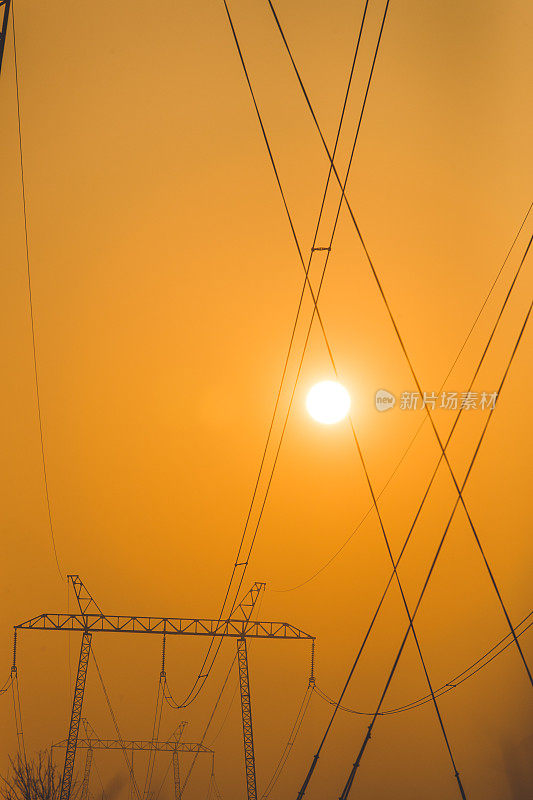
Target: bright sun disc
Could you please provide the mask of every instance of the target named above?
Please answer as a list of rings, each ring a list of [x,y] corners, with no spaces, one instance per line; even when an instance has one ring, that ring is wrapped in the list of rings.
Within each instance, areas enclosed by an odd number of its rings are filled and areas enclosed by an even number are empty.
[[[339,383],[334,381],[323,381],[314,385],[307,394],[306,405],[308,411],[312,418],[318,422],[325,424],[333,424],[346,417],[350,408],[350,396],[346,388]]]

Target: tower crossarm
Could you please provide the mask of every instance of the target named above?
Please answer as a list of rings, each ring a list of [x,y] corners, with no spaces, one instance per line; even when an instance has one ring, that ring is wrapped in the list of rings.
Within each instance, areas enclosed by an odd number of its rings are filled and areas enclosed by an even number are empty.
[[[213,619],[169,618],[95,614],[49,614],[45,613],[17,625],[16,629],[36,630],[75,631],[81,632],[146,633],[165,635],[183,635],[240,638],[283,639],[300,639],[311,640],[316,638],[286,622],[255,621],[236,619],[219,620]]]
[[[176,751],[180,753],[214,753],[213,749],[200,743],[175,742],[175,740],[165,741],[138,740],[100,739],[86,738],[84,739],[78,739],[77,746],[78,749],[106,750],[125,749],[129,751],[147,751],[154,750],[158,752],[172,752]],[[53,745],[54,747],[63,748],[67,746],[67,739]]]
[[[74,574],[66,576],[72,585],[81,614],[92,613],[103,614],[102,610],[84,584],[79,575],[72,575]]]
[[[254,609],[256,603],[261,592],[265,589],[266,585],[264,582],[255,582],[251,588],[246,594],[232,613],[234,617],[240,616],[242,614],[245,620],[249,620]]]

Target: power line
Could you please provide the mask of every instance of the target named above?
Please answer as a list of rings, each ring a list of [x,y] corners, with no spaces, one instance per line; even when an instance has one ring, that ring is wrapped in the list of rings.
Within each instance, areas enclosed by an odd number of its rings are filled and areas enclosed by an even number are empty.
[[[395,568],[393,556],[377,502],[376,497],[354,427],[353,422],[350,417],[350,424],[356,447],[360,458],[384,539],[387,551],[393,567],[396,580],[409,621],[412,621],[405,595],[398,575]],[[415,629],[411,626],[417,649],[426,680],[432,696],[439,724],[443,735],[446,748],[450,758],[461,796],[465,799],[465,794],[463,789],[441,713],[433,693],[432,685]],[[383,14],[381,25],[365,93],[359,122],[348,168],[348,170],[352,162],[362,117],[368,96],[369,91],[389,6],[389,0],[387,0]],[[334,233],[340,211],[348,177],[348,171],[345,179],[341,186],[342,194],[333,231]],[[328,350],[335,373],[337,372],[331,349],[328,345]],[[313,296],[314,306],[313,312],[318,314],[317,298]],[[243,61],[237,38],[236,42],[242,62]],[[319,287],[318,296],[322,287],[322,280]],[[236,38],[235,29],[232,24],[232,30]],[[299,369],[295,384],[295,388],[299,375]],[[333,157],[330,162],[333,169]],[[254,104],[257,110],[257,105],[254,98]],[[269,147],[269,154],[272,159],[271,152]],[[300,364],[300,369],[303,359],[303,354]],[[287,414],[285,426],[288,418]]]
[[[212,711],[199,743],[203,744],[210,726],[223,694],[225,688],[230,676],[236,657],[236,655],[232,660]],[[182,792],[184,791],[188,783],[195,764],[198,757],[198,753],[195,753],[192,762],[182,786]],[[169,771],[171,765],[169,764],[156,794],[154,800],[158,800]]]
[[[337,371],[331,349],[328,342],[318,308],[318,297],[323,284],[324,271],[316,298],[309,282],[308,283],[313,299],[314,306],[312,318],[293,390],[269,481],[250,546],[248,555],[243,563],[246,568],[255,539],[267,497],[289,415],[305,352],[306,346],[315,312],[319,319],[332,365],[336,375]],[[296,234],[285,199],[273,156],[255,97],[234,25],[226,1],[223,0],[237,50],[260,125],[267,149],[282,196],[283,203],[288,216],[292,233],[303,265],[303,258]],[[350,419],[351,429],[380,525],[389,557],[393,566],[395,576],[408,618],[411,622],[411,617],[403,589],[394,565],[394,560],[365,461],[358,440],[352,420]],[[364,97],[358,125],[345,179],[341,186],[342,193],[332,233],[333,239],[341,207],[363,115],[378,54],[390,0],[387,0],[383,14],[381,25]],[[442,717],[435,698],[433,699],[437,716],[461,795],[465,800],[465,796]],[[411,626],[424,673],[430,690],[433,694],[432,686],[415,629]],[[333,157],[330,160],[331,168],[334,169]],[[331,250],[331,245],[328,249],[328,257]],[[308,274],[306,269],[306,280]]]
[[[439,725],[444,739],[445,746],[451,762],[461,797],[466,800],[465,794],[456,764],[447,732],[444,723],[433,689],[428,670],[422,652],[418,637],[413,626],[412,618],[407,601],[396,567],[389,541],[378,505],[376,496],[354,426],[352,418],[350,416],[350,425],[355,443],[361,462],[383,536],[388,555],[392,565],[398,587],[409,622],[421,664],[432,698]],[[387,0],[384,11],[364,98],[363,105],[363,111],[366,103],[383,33],[390,1]],[[339,205],[339,212],[346,187],[347,178],[342,186],[342,193]],[[357,133],[359,132],[360,119]]]
[[[219,728],[214,736],[211,741],[211,746],[213,746],[216,741],[224,728],[227,721],[234,702],[239,688],[238,679],[235,684],[234,690],[223,719]],[[235,655],[231,664],[230,671],[237,659],[237,656]]]
[[[10,674],[10,675],[4,684],[0,689],[0,695],[4,694],[5,693],[10,689],[12,684],[13,678],[12,674]]]
[[[305,694],[299,707],[295,721],[291,729],[287,743],[284,748],[270,780],[265,790],[262,795],[261,800],[265,800],[269,797],[278,781],[285,765],[289,757],[308,710],[309,706],[315,687],[314,680],[308,683]]]
[[[271,0],[267,0],[303,93],[336,178],[341,188],[343,198],[362,246],[380,295],[382,299],[399,343],[420,396],[424,395],[419,380],[413,366],[386,295],[350,204],[323,135],[315,113],[295,62],[290,48]],[[462,496],[458,483],[435,424],[429,406],[424,405],[425,411],[458,495],[490,579],[507,622],[512,632],[512,626],[509,615],[489,564],[472,519]],[[533,676],[516,638],[515,642],[531,684],[533,685]]]
[[[302,350],[302,354],[275,456],[274,461],[248,552],[242,564],[246,568],[248,564],[270,488],[282,443],[311,330],[315,314],[317,315],[323,334],[327,350],[335,372],[336,369],[331,349],[325,331],[318,307],[318,299],[331,250],[339,214],[340,206],[337,212],[331,237],[322,274],[322,277],[316,297],[308,277],[316,242],[325,202],[325,196],[328,190],[331,173],[331,165],[328,173],[309,259],[306,266],[303,257],[302,252],[285,198],[280,178],[252,86],[234,25],[226,1],[223,0],[235,43],[261,129],[263,137],[275,175],[300,260],[305,271],[305,277],[300,300],[300,306],[307,283],[313,301],[313,310],[306,337]],[[358,52],[368,4],[366,3],[363,13],[355,51],[340,119],[335,145],[337,147]],[[345,178],[345,183],[347,182],[364,110],[363,105],[359,119],[352,151]],[[238,593],[244,577],[243,571],[237,591]],[[239,559],[244,541],[243,537],[237,560]]]
[[[106,795],[106,794],[101,776],[98,766],[98,765],[95,761],[94,765],[100,785],[101,785],[102,793],[104,800],[107,800]]]
[[[237,680],[233,693],[227,708],[226,712],[217,732],[211,740],[210,746],[212,747],[222,732],[229,717],[239,686],[239,681]],[[264,594],[263,592],[259,599],[257,609],[257,617],[259,617],[260,612],[260,608],[264,598]],[[235,655],[229,669],[230,672],[237,660],[237,653]],[[226,681],[229,679],[229,674],[228,675]],[[251,641],[248,647],[250,648]]]
[[[405,646],[411,628],[410,624],[405,634],[388,677],[377,707],[356,759],[346,781],[340,800],[347,800],[362,758],[369,741],[380,710],[390,685]],[[460,494],[456,499],[449,519],[418,598],[413,614],[413,620],[417,613],[431,577],[439,555],[441,551],[456,510],[460,501]],[[533,307],[533,303],[531,303],[521,328],[501,381],[498,392],[500,394],[526,327]],[[461,491],[463,490],[470,475],[494,411],[493,407],[489,413],[462,484]],[[513,628],[513,634],[516,641],[516,634]]]
[[[494,660],[498,656],[502,654],[513,642],[511,633],[508,633],[468,667],[435,690],[435,695],[440,696],[454,690],[465,681],[472,677]],[[415,709],[431,701],[431,695],[425,695],[401,706],[380,711],[378,716],[384,716],[396,714]],[[533,616],[533,611],[527,614],[515,627],[518,636],[522,636],[533,624],[530,620],[527,625],[525,623]],[[338,710],[355,715],[372,716],[374,712],[369,712],[340,705]],[[336,702],[316,684],[316,693],[329,704],[335,706]]]
[[[389,577],[385,587],[348,675],[334,711],[326,729],[298,796],[299,800],[304,796],[307,785],[315,769],[321,751],[329,734],[339,706],[350,682],[368,640],[385,599],[394,576],[394,571]],[[512,293],[524,264],[532,240],[530,240],[513,278],[486,345],[480,358],[469,387],[471,389],[484,361],[486,355],[497,330],[506,306]],[[440,455],[424,493],[414,518],[395,563],[397,569],[411,539],[415,527],[435,479],[442,460],[442,455]],[[462,414],[462,407],[457,414],[445,444],[447,449]],[[513,630],[511,625],[511,632],[514,637]]]
[[[200,743],[203,744],[207,735],[209,729],[211,725],[227,684],[234,665],[238,659],[237,654],[235,654],[222,685],[215,703],[208,721],[201,736]],[[189,781],[197,760],[199,754],[195,754],[182,788],[185,788]],[[264,598],[264,593],[261,593],[258,598],[258,603],[253,609],[252,615],[257,619],[260,613],[260,609]],[[224,725],[229,713],[229,707],[225,718],[216,736],[218,736]],[[242,704],[242,695],[241,702]]]
[[[49,525],[54,556],[58,572],[62,580],[66,580],[61,569],[56,545],[49,493],[45,453],[38,373],[36,347],[36,339],[33,304],[29,249],[27,210],[22,145],[21,120],[17,55],[15,28],[15,3],[13,2],[11,15],[13,36],[14,56],[18,134],[22,195],[27,275],[33,359],[37,407],[41,452],[45,494]]]
[[[144,800],[148,800],[149,796],[149,792],[152,780],[155,763],[155,742],[159,740],[159,736],[163,709],[163,703],[165,699],[166,672],[165,670],[166,666],[165,662],[166,656],[166,636],[163,634],[162,644],[161,667],[158,683],[158,687],[156,699],[156,704],[152,734],[151,747],[149,753],[148,767],[146,777],[143,795]]]
[[[156,699],[156,704],[152,734],[151,745],[148,758],[148,764],[143,793],[143,800],[148,800],[149,796],[149,791],[151,786],[155,764],[155,742],[159,740],[159,737],[163,706],[163,683],[164,677],[161,676],[158,683],[158,687]],[[163,649],[165,645],[165,637],[163,637]]]
[[[299,82],[316,125],[321,139],[342,192],[342,196],[346,203],[381,295],[394,328],[395,332],[420,394],[422,395],[421,387],[387,299],[380,281],[344,192],[345,187],[340,180],[319,125],[281,26],[271,1],[267,0],[272,12],[297,76]],[[514,632],[507,610],[473,523],[461,493],[459,486],[428,407],[426,404],[425,409],[445,461],[457,491],[461,503],[463,507],[494,588],[510,629],[513,633],[516,645],[529,677],[532,681],[530,671]],[[457,769],[455,773],[462,796],[464,796]],[[443,728],[443,732],[450,757],[454,760]],[[435,705],[441,727],[442,721],[437,706]],[[306,786],[305,782],[299,797],[303,796]],[[409,628],[415,632],[411,624]]]
[[[213,754],[212,760],[211,783],[214,792],[215,800],[223,800],[216,780],[214,762],[215,764],[215,754]]]
[[[309,283],[309,288],[312,294],[314,306],[312,318],[290,401],[273,467],[250,546],[249,553],[253,546],[269,489],[291,407],[314,315],[316,313],[321,324],[331,362],[335,372],[337,374],[332,352],[327,340],[317,304],[324,276],[324,271],[316,298]],[[300,258],[303,264],[303,259],[294,227],[292,223],[268,140],[251,84],[237,36],[226,1],[223,0],[239,56],[268,151],[289,220]],[[352,420],[350,419],[351,429],[376,511],[389,557],[391,561],[402,599],[408,618],[411,622],[410,613],[399,577],[395,570],[394,560],[365,461],[361,450]],[[348,168],[345,180],[341,187],[342,193],[332,233],[333,239],[352,161],[369,90],[380,45],[390,0],[387,0],[372,63]],[[460,792],[464,800],[465,796],[442,717],[435,698],[433,698],[438,720],[451,761]],[[432,686],[418,639],[413,627],[411,626],[424,673],[430,690],[433,694]],[[245,569],[248,562],[249,554],[244,562]],[[334,168],[333,159],[330,159],[331,167]],[[331,248],[327,248],[329,256]]]
[[[211,741],[211,747],[212,747],[224,728],[228,718],[239,687],[239,681],[238,678],[225,715],[217,732]],[[263,591],[258,600],[257,607],[257,611],[254,610],[254,614],[258,619],[260,615],[260,610],[266,593]],[[235,655],[228,671],[230,672],[237,659],[237,654]],[[225,683],[226,683],[229,678],[229,673],[228,676]],[[250,649],[251,641],[248,646]]]
[[[207,723],[202,734],[199,745],[203,745],[217,709],[220,703],[234,665],[237,659],[237,655],[235,655],[230,664],[224,680]],[[169,692],[165,678],[163,686],[163,695],[169,705],[174,708],[181,708],[175,702]],[[189,781],[197,760],[199,753],[195,754],[182,787],[183,791]],[[257,605],[253,609],[252,616],[257,618],[259,615],[264,596],[262,592],[258,597]],[[170,769],[169,764],[154,800],[157,800],[161,792]],[[223,728],[233,701],[233,697],[223,722],[214,739],[216,739]],[[174,736],[179,727],[179,724],[173,731],[172,736]],[[170,696],[167,696],[167,691]]]
[[[287,742],[271,779],[268,784],[266,789],[262,796],[262,800],[268,798],[277,782],[290,753],[307,711],[313,692],[330,705],[336,706],[336,701],[329,696],[315,683],[311,688],[308,686]],[[435,695],[439,697],[454,690],[465,681],[472,677],[489,664],[498,656],[502,654],[513,642],[510,632],[501,639],[468,667],[450,679],[435,690]],[[432,701],[431,695],[426,695],[422,697],[398,707],[384,710],[379,712],[379,716],[391,715],[413,710]],[[515,627],[518,636],[522,636],[533,624],[533,620],[528,622],[533,614],[533,610],[527,614]],[[338,710],[355,715],[366,716],[372,716],[374,712],[368,712],[357,709],[349,708],[341,705]]]
[[[315,312],[318,316],[329,353],[331,353],[314,294],[308,277],[324,207],[332,170],[330,166],[322,199],[309,260],[306,265],[288,206],[283,188],[266,131],[249,76],[232,18],[227,3],[223,0],[231,30],[258,120],[293,237],[305,274],[285,361],[262,457],[238,550],[220,613],[221,620],[238,567],[244,567],[237,587],[234,593],[235,597],[231,610],[234,606],[243,581],[270,487],[286,426],[285,422],[264,497],[251,546],[245,560],[241,561],[241,555],[258,491],[260,480],[262,475],[285,380],[306,288],[308,286],[314,302],[313,316],[309,325],[308,333],[304,347],[305,351]],[[212,639],[192,690],[179,706],[187,706],[195,699],[208,677],[221,646],[219,641],[208,667],[209,658],[214,644]],[[339,123],[334,149],[334,153],[336,152],[356,63],[368,5],[367,0],[363,12]],[[331,250],[332,236],[323,271],[324,275]],[[360,116],[356,134],[356,142],[362,118],[363,109]],[[292,405],[292,396],[286,419]]]
[[[531,203],[518,229],[502,263],[461,346],[450,367],[439,389],[438,394],[444,389],[478,322],[492,294],[533,207],[533,203]],[[359,530],[373,510],[373,505],[371,505],[347,538],[335,552],[322,566],[303,581],[291,587],[280,589],[270,588],[270,591],[277,593],[291,592],[299,589],[311,582],[330,566]],[[426,416],[419,425],[411,439],[377,497],[380,498],[390,484],[406,457],[427,420]]]
[[[17,743],[19,756],[24,765],[27,767],[27,762],[25,740],[23,728],[21,707],[17,668],[15,666],[12,671],[12,679],[11,683],[14,713],[15,724],[17,739]]]
[[[461,797],[466,800],[464,789],[457,768],[449,739],[444,723],[433,689],[429,674],[417,635],[414,628],[411,615],[403,588],[395,564],[389,541],[378,505],[376,496],[351,416],[349,416],[350,424],[356,448],[360,459],[384,540],[387,552],[392,565],[398,587],[409,622],[421,664],[432,698],[439,725],[444,739],[445,746],[451,762]],[[377,42],[369,75],[351,157],[349,165],[351,164],[364,110],[368,96],[389,7],[389,0],[387,0],[383,14]],[[338,215],[342,204],[342,199],[345,192],[348,177],[348,173],[341,188],[342,192],[339,204]],[[333,157],[331,162],[333,166]]]
[[[131,781],[138,799],[141,800],[140,792],[133,771],[133,762],[130,764],[126,747],[118,725],[117,718],[112,706],[108,691],[106,687],[97,661],[95,656],[93,648],[91,644],[90,650],[97,672],[98,676],[105,698],[115,729],[117,737],[120,743],[128,771],[130,775]]]
[[[32,325],[33,348],[34,352],[34,362],[36,383],[37,385],[37,370],[34,329],[33,318],[33,312],[31,304],[31,288],[29,267],[28,246],[28,241],[26,219],[25,199],[24,201],[24,211],[26,235],[26,245],[28,268],[28,277],[30,293],[30,306]],[[47,501],[52,537],[54,536],[53,531],[52,522],[46,477],[46,471],[44,457],[44,450],[41,417],[38,390],[38,384],[37,387],[37,397],[39,414],[39,418],[41,437],[41,444],[43,463]],[[54,550],[56,557],[57,564],[59,570],[59,563],[57,560],[57,554],[55,550],[55,540],[54,542]],[[318,313],[318,309],[315,302],[315,309],[313,313]],[[20,114],[19,116],[19,140],[20,138]],[[333,159],[330,166],[330,174],[333,166]],[[17,84],[17,103],[18,101],[18,82]],[[22,166],[22,148],[21,150],[21,168]],[[24,185],[23,187],[23,196],[24,194]],[[305,282],[304,284],[304,290],[305,288]]]

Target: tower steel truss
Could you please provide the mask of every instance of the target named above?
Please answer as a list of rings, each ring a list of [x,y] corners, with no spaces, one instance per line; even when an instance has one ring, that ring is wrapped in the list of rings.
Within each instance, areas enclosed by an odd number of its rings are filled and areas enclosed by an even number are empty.
[[[70,795],[72,780],[78,737],[84,694],[90,651],[92,637],[91,633],[84,631],[82,638],[71,716],[65,758],[64,770],[61,783],[60,800],[68,800]]]
[[[244,750],[245,768],[247,787],[247,794],[248,800],[257,800],[257,795],[252,717],[248,667],[246,638],[241,638],[237,640],[237,653],[241,702],[242,719]]]
[[[180,779],[179,760],[178,750],[174,749],[172,756],[173,768],[173,772],[175,791],[175,800],[181,800],[182,796]]]
[[[96,633],[133,633],[138,634],[224,637],[236,639],[244,742],[245,768],[248,800],[257,800],[251,701],[246,639],[274,639],[314,641],[315,637],[286,622],[270,622],[251,620],[251,615],[260,593],[265,587],[264,583],[256,582],[235,609],[231,618],[219,619],[115,615],[104,614],[87,589],[78,575],[69,575],[79,607],[79,613],[43,613],[14,627],[16,632],[22,630],[36,630],[72,632],[78,631],[82,633],[82,641],[68,737],[60,800],[69,800],[75,756],[77,747],[87,746],[78,741],[78,735],[92,635]],[[130,742],[125,744],[133,749],[150,749],[152,742]],[[112,749],[114,740],[88,740],[101,742],[105,749]],[[207,752],[204,750],[182,750],[187,746],[180,743],[177,752]],[[170,753],[176,749],[175,742],[168,745]]]
[[[78,739],[77,745],[77,749],[124,750],[128,750],[136,752],[149,751],[153,749],[157,752],[165,752],[172,753],[176,751],[179,753],[199,753],[214,754],[213,749],[201,743],[178,742],[174,739],[167,741],[137,740],[115,739],[87,738]],[[68,738],[52,745],[55,748],[63,748],[67,746]]]
[[[84,772],[80,795],[80,800],[87,800],[88,796],[89,781],[93,755],[93,749],[88,747],[87,751]]]
[[[0,74],[1,70],[4,50],[7,33],[7,29],[11,0],[0,0],[0,11],[2,21],[0,28]]]
[[[94,750],[128,750],[132,752],[172,752],[172,762],[174,778],[175,800],[181,800],[182,796],[181,790],[179,766],[179,755],[185,753],[214,755],[214,750],[200,743],[180,742],[178,737],[169,741],[135,740],[103,739],[96,737],[88,737],[77,741],[77,749],[87,749],[83,780],[80,795],[80,800],[87,800],[90,774]],[[59,748],[68,747],[68,739],[53,744],[53,747]]]

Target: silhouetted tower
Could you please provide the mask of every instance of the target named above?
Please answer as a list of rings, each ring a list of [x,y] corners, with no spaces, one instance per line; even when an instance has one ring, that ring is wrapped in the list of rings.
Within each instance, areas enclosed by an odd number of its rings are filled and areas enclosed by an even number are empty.
[[[182,796],[180,777],[179,752],[177,748],[173,752],[172,758],[174,783],[175,789],[175,800],[181,800]],[[183,731],[188,722],[182,721],[179,725],[175,735],[176,741],[178,745],[182,737]]]
[[[70,579],[74,588],[80,613],[42,614],[16,626],[14,630],[37,630],[71,632],[80,631],[82,638],[73,701],[61,788],[60,800],[69,800],[82,710],[86,678],[92,637],[94,633],[116,633],[199,636],[233,638],[237,640],[237,648],[244,741],[245,764],[248,800],[253,800],[257,798],[250,689],[246,643],[248,639],[274,639],[314,641],[314,637],[286,622],[266,622],[251,619],[251,614],[263,585],[256,582],[235,610],[235,616],[227,619],[217,619],[150,617],[104,614],[77,575],[70,575]]]
[[[257,800],[257,793],[254,746],[251,699],[249,678],[247,648],[245,634],[237,640],[237,655],[241,704],[244,749],[245,771],[247,787],[247,800]],[[235,611],[241,613],[245,621],[249,622],[256,603],[261,591],[264,590],[266,584],[256,582]]]
[[[93,756],[93,749],[91,747],[87,749],[86,758],[80,796],[80,800],[87,800],[88,794],[89,782]],[[87,720],[82,717],[82,722],[85,732],[86,738],[89,739],[93,731]]]
[[[60,800],[69,800],[71,789],[74,766],[85,687],[92,637],[91,633],[86,627],[83,632],[74,693],[64,767],[61,784]],[[79,576],[68,576],[72,584],[81,614],[95,613],[102,614],[101,610],[83,584]],[[90,763],[93,755],[88,753],[90,772]]]
[[[86,739],[78,739],[77,748],[87,750],[80,800],[87,798],[91,767],[95,750],[118,750],[136,752],[163,752],[172,753],[172,762],[174,770],[177,770],[177,779],[174,771],[175,793],[175,800],[181,800],[182,795],[179,777],[179,754],[206,754],[214,756],[213,749],[200,743],[181,742],[177,736],[168,741],[148,740],[136,740],[102,739],[97,736],[87,721],[83,720],[86,731]],[[52,747],[59,748],[68,747],[68,739],[54,744]]]
[[[0,74],[1,70],[4,50],[7,33],[7,29],[11,0],[0,0],[0,12],[2,15],[2,21],[0,29]]]

